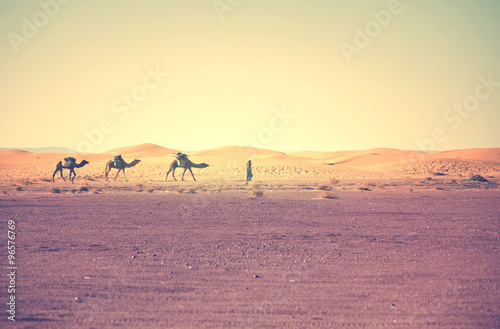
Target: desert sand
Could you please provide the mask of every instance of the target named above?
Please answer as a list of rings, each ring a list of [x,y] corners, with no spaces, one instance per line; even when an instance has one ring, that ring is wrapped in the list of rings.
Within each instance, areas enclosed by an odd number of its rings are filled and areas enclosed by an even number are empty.
[[[2,257],[7,260],[6,220],[13,219],[17,226],[16,326],[22,328],[378,328],[498,328],[500,324],[500,262],[498,256],[500,244],[500,191],[498,184],[500,169],[500,149],[477,149],[430,153],[385,149],[345,152],[299,152],[288,154],[274,151],[231,146],[210,150],[186,152],[194,163],[207,162],[211,167],[193,170],[197,183],[187,171],[184,182],[180,180],[182,169],[176,170],[177,181],[164,181],[174,150],[151,144],[143,144],[96,154],[31,153],[17,150],[0,151],[0,204],[3,220]],[[91,163],[76,170],[78,175],[73,183],[61,179],[51,182],[55,165],[68,154]],[[136,158],[143,160],[136,167],[127,169],[127,183],[120,174],[115,182],[104,182],[104,165],[115,154],[121,154],[127,163]],[[245,163],[250,158],[254,164],[254,182],[245,182]],[[0,280],[2,301],[8,299],[6,275]],[[471,175],[482,175],[488,182],[469,181]],[[7,314],[0,319],[0,328],[8,325]]]

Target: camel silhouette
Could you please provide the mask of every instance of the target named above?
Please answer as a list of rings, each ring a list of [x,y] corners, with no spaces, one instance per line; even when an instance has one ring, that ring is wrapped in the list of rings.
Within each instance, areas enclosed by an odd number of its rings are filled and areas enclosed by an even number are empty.
[[[197,168],[205,168],[209,166],[207,163],[196,164],[192,162],[186,157],[185,156],[185,160],[180,161],[181,165],[176,159],[170,165],[169,171],[168,171],[166,176],[165,181],[167,181],[169,173],[172,172],[172,177],[177,181],[175,177],[175,169],[179,167],[184,168],[184,171],[182,175],[182,182],[184,179],[184,175],[187,169],[188,170],[190,171],[195,182],[196,180],[193,173],[191,169],[192,167]]]
[[[105,172],[106,181],[108,181],[108,175],[112,168],[113,169],[118,169],[118,171],[114,179],[115,182],[117,180],[116,179],[120,171],[123,171],[125,181],[128,182],[128,181],[125,174],[125,169],[128,168],[133,167],[142,161],[138,159],[133,160],[131,163],[127,163],[120,157],[121,161],[116,161],[112,160],[108,161],[106,165]]]
[[[66,181],[64,177],[63,176],[63,169],[69,169],[70,171],[69,180],[73,183],[75,176],[76,178],[76,173],[73,168],[80,168],[84,166],[89,163],[88,161],[84,160],[79,164],[76,163],[76,159],[74,158],[67,158],[65,159],[66,165],[63,166],[63,164],[61,160],[56,166],[56,170],[54,171],[52,180],[54,183],[54,177],[57,172],[60,172],[61,178],[65,181]],[[74,174],[73,178],[72,179],[72,174]]]

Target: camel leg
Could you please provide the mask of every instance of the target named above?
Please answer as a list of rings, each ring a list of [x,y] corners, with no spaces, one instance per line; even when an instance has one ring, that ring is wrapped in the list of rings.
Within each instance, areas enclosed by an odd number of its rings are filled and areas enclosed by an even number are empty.
[[[168,176],[172,170],[172,168],[170,168],[167,173],[166,176],[165,181],[167,181],[168,177]]]
[[[116,180],[116,179],[119,173],[122,169],[118,169],[118,171],[114,179],[115,182]]]
[[[184,175],[187,169],[188,168],[184,168],[183,174],[182,177],[182,181],[184,181]]]
[[[174,166],[172,173],[172,177],[173,177],[176,182],[177,180],[175,177],[175,169],[176,169]]]
[[[109,168],[108,164],[105,169],[105,178],[107,182],[108,180],[108,175],[110,171],[111,168]]]
[[[75,173],[74,169],[70,169],[70,179],[72,183],[74,183],[74,179],[76,176],[76,171]],[[71,178],[71,174],[73,174],[73,178]]]
[[[189,168],[189,170],[192,176],[194,181],[196,181],[196,180],[193,173],[191,168]]]
[[[127,182],[126,176],[125,173],[125,169],[126,168],[122,169],[124,176],[125,182]]]
[[[59,171],[59,167],[58,169],[57,167],[53,174],[53,177],[52,181],[55,182],[55,178],[54,180],[55,174]]]

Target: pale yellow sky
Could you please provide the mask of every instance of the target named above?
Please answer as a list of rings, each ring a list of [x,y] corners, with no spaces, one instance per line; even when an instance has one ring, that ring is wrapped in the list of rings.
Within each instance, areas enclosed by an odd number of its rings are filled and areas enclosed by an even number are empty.
[[[342,1],[243,0],[239,1],[74,1],[40,0],[0,3],[0,32],[3,36],[0,46],[0,147],[30,147],[63,146],[83,151],[100,152],[117,147],[149,142],[176,149],[193,150],[240,144],[278,150],[346,150],[388,147],[407,149],[449,149],[499,146],[500,92],[500,2],[496,1]]]

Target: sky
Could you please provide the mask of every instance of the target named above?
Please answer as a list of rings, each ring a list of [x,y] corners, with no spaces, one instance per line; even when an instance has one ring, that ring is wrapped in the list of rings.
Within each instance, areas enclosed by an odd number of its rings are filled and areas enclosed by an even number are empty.
[[[442,150],[500,146],[500,1],[428,0],[336,0],[154,0],[148,1],[40,0],[40,1],[0,1],[0,115],[0,147],[68,147],[81,152],[102,152],[115,148],[143,143],[155,143],[169,148],[190,151],[234,145],[245,145],[287,152],[303,150],[322,151],[355,150],[383,147],[413,150]]]

